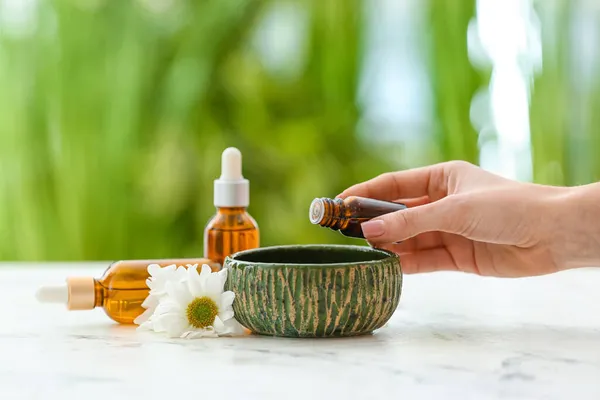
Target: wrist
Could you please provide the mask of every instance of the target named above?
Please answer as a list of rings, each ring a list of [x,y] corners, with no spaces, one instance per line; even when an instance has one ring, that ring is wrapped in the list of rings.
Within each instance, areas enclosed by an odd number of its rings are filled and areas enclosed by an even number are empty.
[[[555,218],[553,240],[551,245],[557,267],[561,270],[583,267],[600,266],[600,183],[589,185],[565,188],[564,192],[552,201],[554,210],[550,217]]]

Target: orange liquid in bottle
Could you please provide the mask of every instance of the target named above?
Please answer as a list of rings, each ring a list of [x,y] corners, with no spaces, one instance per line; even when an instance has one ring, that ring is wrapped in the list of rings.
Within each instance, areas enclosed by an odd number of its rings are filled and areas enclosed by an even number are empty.
[[[241,207],[233,207],[227,208],[223,207],[217,209],[217,214],[210,220],[205,229],[204,236],[204,241],[205,257],[223,266],[224,260],[227,256],[236,252],[259,247],[259,229],[255,220],[247,213],[245,208]]]

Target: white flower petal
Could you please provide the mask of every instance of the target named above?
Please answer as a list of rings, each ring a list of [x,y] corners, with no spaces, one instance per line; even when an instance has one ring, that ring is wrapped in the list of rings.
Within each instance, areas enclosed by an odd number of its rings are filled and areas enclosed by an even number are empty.
[[[197,277],[199,278],[200,271],[198,271],[197,265],[191,265],[193,266],[188,266],[186,270],[187,272],[186,276],[186,280],[188,280],[192,277]]]
[[[175,271],[177,269],[177,265],[175,264],[171,264],[167,266],[161,268],[161,271],[166,274],[166,273],[170,273]]]
[[[226,327],[222,321],[219,317],[220,316],[216,316],[214,321],[213,322],[213,326],[217,334],[220,334],[225,332],[226,331]]]
[[[144,308],[148,309],[149,308],[154,308],[158,305],[159,301],[158,296],[153,295],[149,294],[144,300],[141,306]]]
[[[172,314],[174,313],[179,314],[183,313],[181,305],[177,302],[169,298],[166,298],[158,304],[154,312],[154,316],[159,316],[165,314]]]
[[[166,330],[166,326],[170,323],[176,320],[175,314],[164,314],[162,315],[153,315],[150,320],[151,322],[152,320],[152,330],[155,332],[165,332]]]
[[[232,291],[226,291],[221,294],[220,299],[220,303],[219,308],[222,309],[230,309],[232,305],[235,298],[235,293]]]
[[[182,314],[178,313],[170,313],[157,316],[156,315],[152,317],[154,332],[166,332],[170,336],[178,336],[188,328],[187,319]]]
[[[221,290],[223,290],[224,285],[227,280],[228,269],[226,268],[224,268],[217,272],[217,274],[222,281]]]
[[[165,325],[165,329],[168,336],[172,338],[176,337],[180,337],[188,328],[187,320],[180,318],[175,318],[169,321],[169,323]]]
[[[217,338],[218,334],[213,330],[215,329],[196,329],[184,333],[184,334],[180,337],[188,339],[207,338]]]
[[[184,282],[180,282],[168,281],[165,286],[167,294],[170,299],[175,301],[181,305],[179,306],[186,307],[193,299],[193,298],[189,291],[187,286]]]
[[[212,269],[207,264],[203,264],[201,268],[200,274],[200,278],[203,285],[204,286],[206,282],[206,281],[212,274]]]
[[[227,334],[231,336],[238,336],[245,335],[246,333],[245,328],[234,318],[232,318],[224,322],[226,329]]]
[[[154,308],[148,308],[133,321],[135,325],[141,325],[150,319],[154,312]]]
[[[172,279],[177,281],[180,282],[186,279],[187,279],[187,268],[181,266],[179,267],[178,267],[173,276]]]
[[[150,318],[150,319],[144,322],[137,327],[136,330],[145,331],[151,330],[150,331],[154,330],[154,324],[152,318]]]
[[[174,275],[176,271],[176,266],[177,265],[173,264],[165,267],[161,267],[152,274],[151,278],[153,281],[160,280],[167,280],[171,279]]]
[[[234,311],[232,310],[222,310],[224,311],[219,311],[218,317],[223,321],[226,321],[234,317]]]
[[[188,286],[188,289],[190,293],[194,298],[198,297],[202,297],[204,291],[201,278],[199,273],[194,268],[193,272],[188,272],[188,278],[187,282]]]
[[[147,268],[149,275],[153,277],[159,274],[161,274],[160,273],[162,269],[159,264],[149,264]]]
[[[218,305],[221,299],[220,299],[226,279],[226,273],[222,275],[222,271],[227,271],[223,270],[216,273],[212,273],[207,279],[206,283],[205,294],[214,300]]]
[[[158,296],[162,296],[166,294],[165,289],[166,282],[178,279],[178,275],[175,264],[163,268],[159,271],[156,271],[153,277],[151,277],[147,283],[148,287],[151,289],[150,294]]]

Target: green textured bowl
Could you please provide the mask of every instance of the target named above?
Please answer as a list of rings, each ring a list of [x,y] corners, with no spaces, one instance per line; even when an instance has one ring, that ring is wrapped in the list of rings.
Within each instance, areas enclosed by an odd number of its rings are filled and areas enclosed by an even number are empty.
[[[226,290],[233,290],[236,295],[233,305],[236,318],[242,325],[257,334],[290,337],[337,337],[367,334],[381,327],[391,318],[399,303],[402,286],[402,273],[399,258],[394,253],[363,246],[319,245],[295,245],[267,247],[239,252],[226,258],[224,264],[228,271]]]

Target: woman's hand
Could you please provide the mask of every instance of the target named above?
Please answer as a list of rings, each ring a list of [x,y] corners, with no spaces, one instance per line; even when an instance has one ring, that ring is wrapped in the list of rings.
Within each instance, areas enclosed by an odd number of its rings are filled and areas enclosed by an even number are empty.
[[[405,273],[414,273],[447,270],[455,270],[491,276],[510,277],[532,276],[553,273],[566,268],[598,262],[598,243],[594,240],[600,240],[600,208],[592,209],[600,203],[600,193],[596,184],[578,189],[538,185],[513,181],[495,175],[466,162],[455,161],[404,171],[384,174],[366,182],[350,187],[337,197],[343,198],[352,195],[405,203],[408,209],[378,217],[361,225],[363,233],[371,245],[399,253]],[[586,189],[595,193],[595,201],[585,201],[580,191]]]

